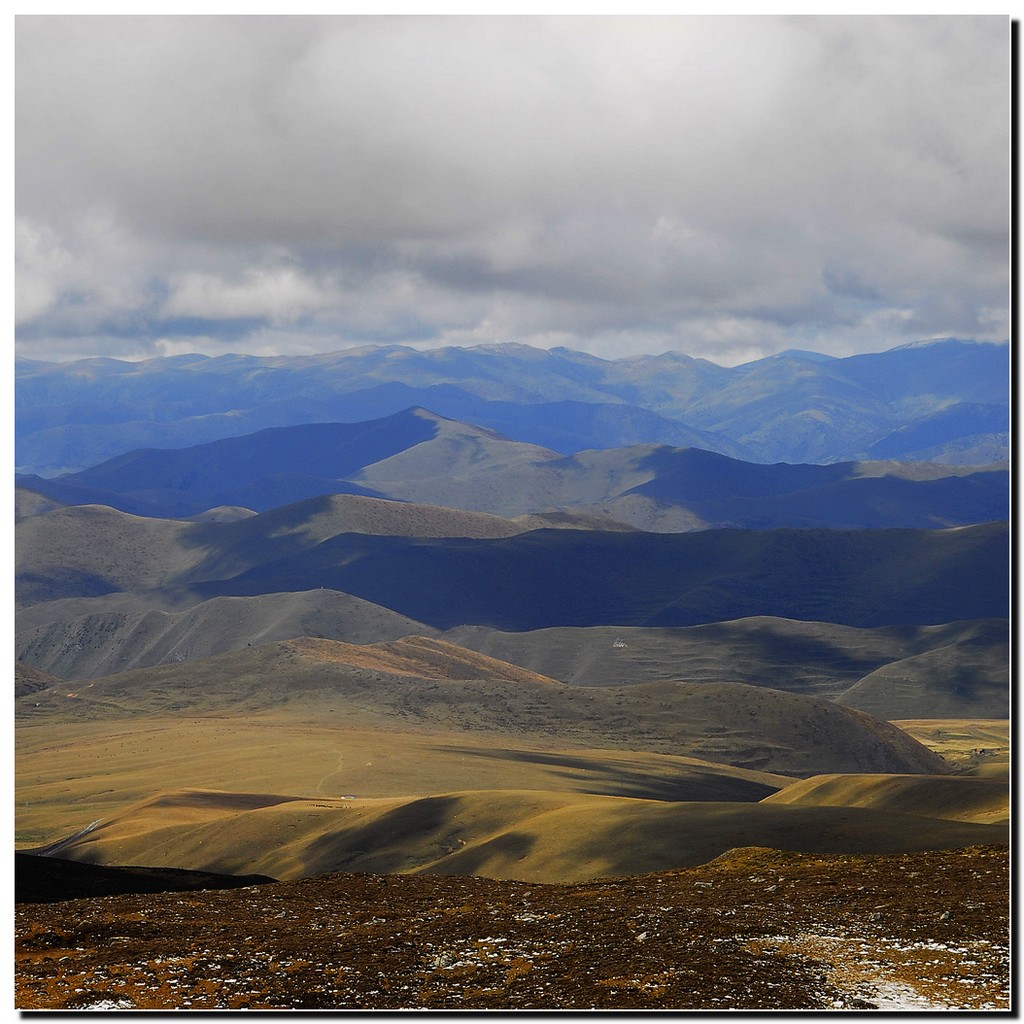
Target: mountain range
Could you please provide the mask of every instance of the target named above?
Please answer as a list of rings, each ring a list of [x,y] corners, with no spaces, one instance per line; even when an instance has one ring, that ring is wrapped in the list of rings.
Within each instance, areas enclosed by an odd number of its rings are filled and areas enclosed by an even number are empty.
[[[308,881],[329,872],[378,872],[565,883],[697,866],[740,846],[833,855],[905,852],[909,878],[921,852],[1004,843],[1008,839],[1011,573],[1008,347],[946,340],[842,359],[794,350],[731,369],[678,354],[615,359],[513,345],[427,351],[392,345],[310,357],[188,356],[132,362],[98,359],[59,364],[18,361],[15,559],[16,846],[33,854],[32,887],[47,891],[46,859],[150,867],[164,886],[166,869]],[[54,872],[53,891],[117,882],[64,867]]]
[[[401,346],[374,346],[315,356],[275,357],[186,355],[129,362],[100,357],[55,364],[19,358],[15,370],[16,464],[22,473],[48,476],[80,470],[141,446],[184,447],[280,426],[379,419],[416,405],[564,454],[645,444],[697,447],[747,461],[828,463],[878,458],[980,465],[1007,459],[1009,423],[1009,346],[945,339],[841,359],[793,350],[732,368],[673,352],[609,360],[566,349],[541,350],[514,344],[423,351]]]
[[[20,485],[37,496],[34,503],[101,504],[146,517],[189,517],[225,506],[264,511],[317,496],[356,494],[509,516],[552,511],[600,516],[643,529],[670,532],[719,527],[764,528],[786,526],[856,528],[957,526],[1005,519],[1008,514],[1008,471],[1004,466],[956,467],[932,463],[866,462],[825,465],[751,464],[699,449],[647,445],[585,452],[568,457],[415,407],[382,419],[356,424],[315,424],[277,428],[182,449],[139,449],[79,472],[51,478],[20,476]]]

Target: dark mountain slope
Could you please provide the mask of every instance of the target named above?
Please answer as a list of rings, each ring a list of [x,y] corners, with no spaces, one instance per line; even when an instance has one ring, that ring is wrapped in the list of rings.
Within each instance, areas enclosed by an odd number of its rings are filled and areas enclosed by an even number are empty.
[[[852,625],[923,624],[1006,615],[1008,604],[1007,528],[1004,523],[942,531],[826,531],[822,530],[720,531],[674,535],[539,530],[500,540],[420,539],[340,535],[297,555],[255,567],[230,579],[195,583],[196,591],[208,597],[310,589],[319,586],[349,592],[441,629],[470,622],[513,631],[557,625],[689,625],[757,615],[836,622]]]
[[[428,420],[410,413],[403,417],[364,424],[317,424],[274,429],[184,449],[168,450],[145,449],[126,454],[85,471],[46,482],[47,494],[113,495],[113,503],[127,511],[143,511],[172,516],[198,513],[217,505],[241,505],[261,510],[321,493],[334,493],[346,490],[339,480],[363,467],[435,436],[437,427]],[[257,504],[246,499],[257,496]]]
[[[350,593],[441,629],[468,623],[517,630],[559,625],[686,625],[761,615],[869,626],[901,623],[924,624],[1007,615],[1008,539],[1005,523],[936,531],[720,530],[681,534],[540,528],[508,536],[536,524],[364,499],[326,498],[235,521],[198,524],[136,517],[104,507],[70,507],[25,519],[16,526],[17,596],[20,606],[127,591],[168,593],[188,588],[192,596],[149,606],[175,611],[208,598],[329,589]]]
[[[655,476],[649,481],[626,490],[624,495],[643,495],[663,505],[680,505],[707,523],[756,529],[779,526],[828,526],[837,528],[940,527],[1007,519],[1010,511],[1007,471],[995,467],[971,473],[927,465],[907,467],[890,463],[840,463],[827,466],[778,464],[760,465],[742,462],[697,449],[663,449],[654,451],[645,462]]]
[[[1007,407],[1003,405],[958,402],[950,406],[900,427],[873,444],[867,451],[867,457],[874,459],[928,460],[929,456],[923,453],[938,452],[948,448],[954,451],[987,438],[994,444],[998,439],[1005,445],[1009,427]]]
[[[491,515],[348,495],[317,497],[257,515],[192,522],[134,516],[106,506],[72,506],[29,517],[15,525],[16,598],[22,607],[70,598],[89,598],[121,591],[164,591],[169,601],[146,606],[169,610],[198,603],[182,593],[170,599],[171,588],[184,589],[190,581],[228,578],[264,563],[303,552],[338,534],[494,538],[508,537],[533,529],[609,529],[629,532],[620,524],[567,514],[559,516],[522,516],[513,521]],[[89,614],[80,608],[73,615]]]

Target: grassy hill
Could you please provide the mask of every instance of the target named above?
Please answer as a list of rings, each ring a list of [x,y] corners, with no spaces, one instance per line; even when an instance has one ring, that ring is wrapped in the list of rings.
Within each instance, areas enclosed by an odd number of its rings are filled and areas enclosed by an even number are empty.
[[[568,457],[415,407],[385,418],[359,423],[306,424],[276,428],[183,449],[142,449],[57,479],[21,478],[36,493],[66,503],[107,504],[131,513],[162,517],[195,516],[221,506],[266,510],[319,495],[353,493],[510,516],[570,508],[665,532],[719,527],[934,528],[1000,520],[1009,517],[1008,477],[1006,465],[977,468],[891,462],[848,462],[832,465],[758,465],[697,448],[651,444],[581,452]]]
[[[19,721],[122,719],[171,713],[184,716],[274,714],[298,710],[321,715],[327,707],[339,723],[382,728],[408,725],[440,732],[512,736],[545,744],[616,748],[681,755],[779,774],[806,775],[830,771],[943,772],[945,762],[898,729],[866,714],[815,698],[739,684],[652,683],[610,688],[576,688],[436,639],[409,637],[390,643],[359,646],[309,638],[266,645],[189,662],[138,670],[93,680],[68,697],[64,691],[40,691],[30,707],[19,707]]]
[[[938,626],[892,626],[869,629],[819,622],[758,616],[697,626],[652,628],[615,626],[559,627],[522,632],[504,632],[479,626],[457,626],[443,634],[446,639],[575,685],[604,686],[678,678],[690,681],[733,681],[834,698],[884,666],[933,651],[929,669],[940,679],[952,672],[965,673],[968,667],[958,653],[962,644],[974,652],[972,679],[977,687],[1008,695],[1008,623],[1004,620],[950,623]]]
[[[841,703],[889,719],[936,718],[966,718],[989,719],[1008,718],[1010,713],[1010,693],[1008,675],[1010,661],[1009,638],[1001,631],[994,634],[982,627],[961,638],[957,644],[922,652],[880,667],[863,678],[837,699]]]
[[[214,598],[177,613],[153,609],[97,611],[77,616],[60,618],[19,631],[15,640],[15,652],[20,664],[30,665],[69,680],[81,680],[154,665],[186,661],[275,641],[304,636],[322,637],[357,644],[397,638],[416,633],[432,633],[430,627],[353,596],[319,589],[300,593],[266,594],[249,598]]]
[[[765,798],[766,803],[788,805],[862,807],[922,817],[1007,825],[1010,813],[1010,796],[1007,780],[964,776],[931,777],[888,775],[824,775],[797,782]]]
[[[755,837],[770,848],[818,853],[855,852],[890,853],[1005,842],[1008,834],[1003,827],[859,808],[795,804],[670,802],[504,790],[484,792],[456,792],[413,800],[303,800],[273,795],[168,791],[131,807],[60,848],[61,857],[96,863],[135,863],[141,859],[219,873],[257,873],[287,879],[338,871],[464,875],[555,883],[683,868],[707,862]]]

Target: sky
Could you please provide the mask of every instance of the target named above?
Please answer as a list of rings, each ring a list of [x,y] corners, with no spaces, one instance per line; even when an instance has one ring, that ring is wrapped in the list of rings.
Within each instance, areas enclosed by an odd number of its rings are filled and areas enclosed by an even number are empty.
[[[1001,341],[1009,337],[1010,31],[1007,17],[906,17],[20,16],[15,25],[16,348],[19,355],[52,361],[100,355],[131,359],[188,353],[308,354],[379,342],[433,348],[507,342],[575,348],[608,358],[675,350],[730,366],[792,347],[845,356],[939,336]]]

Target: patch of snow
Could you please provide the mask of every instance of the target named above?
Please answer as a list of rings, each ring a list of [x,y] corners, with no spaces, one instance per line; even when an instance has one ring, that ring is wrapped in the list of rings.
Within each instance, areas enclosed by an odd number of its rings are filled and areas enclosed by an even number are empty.
[[[960,1009],[949,1004],[935,1002],[922,995],[911,986],[897,982],[878,980],[872,980],[871,985],[872,992],[865,997],[875,1004],[879,1010],[914,1010],[941,1011]]]

